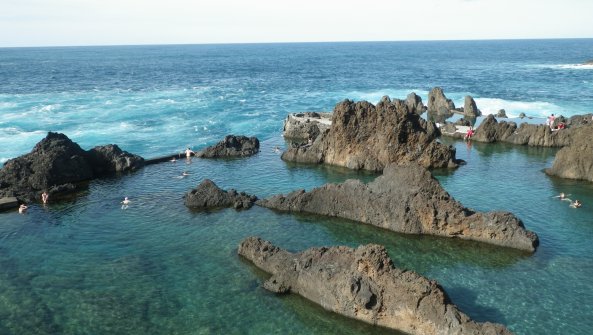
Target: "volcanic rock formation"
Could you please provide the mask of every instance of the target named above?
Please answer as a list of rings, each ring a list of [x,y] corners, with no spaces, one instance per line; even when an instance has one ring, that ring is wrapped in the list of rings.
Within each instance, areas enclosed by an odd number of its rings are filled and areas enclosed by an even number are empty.
[[[332,125],[330,129],[319,136],[309,145],[290,148],[282,154],[282,160],[303,163],[322,163],[343,166],[353,169],[362,169],[376,171],[381,171],[388,164],[392,162],[404,163],[411,162],[417,162],[421,165],[429,168],[444,167],[456,167],[455,150],[436,141],[440,133],[433,122],[425,121],[416,113],[410,111],[406,101],[396,99],[392,101],[388,97],[384,97],[376,106],[366,101],[358,102],[346,100],[336,105],[332,117]]]
[[[468,334],[479,335],[512,334],[504,326],[487,322],[481,323],[473,321],[455,306],[439,284],[414,272],[395,268],[383,246],[369,244],[355,249],[346,247],[312,248],[299,253],[293,254],[257,237],[249,237],[242,241],[238,249],[239,254],[254,263],[254,265],[273,275],[264,284],[265,289],[278,293],[296,293],[320,305],[327,310],[368,323],[402,331],[410,334],[429,335],[436,334],[457,335]]]
[[[533,252],[538,244],[538,238],[536,234],[526,229],[521,221],[509,212],[494,212],[480,213],[464,207],[450,196],[432,176],[430,172],[417,165],[399,166],[392,164],[385,168],[382,175],[366,185],[358,180],[349,180],[340,184],[328,184],[310,191],[299,190],[286,195],[277,195],[257,201],[257,205],[282,211],[311,213],[344,218],[369,224],[397,232],[413,234],[426,234],[472,240]]]
[[[259,140],[255,137],[238,136],[232,135],[227,135],[224,139],[215,145],[200,151],[195,154],[197,157],[208,158],[231,157],[242,157],[254,155],[259,151]]]
[[[557,152],[552,168],[546,169],[547,174],[563,178],[593,181],[593,125],[576,128],[572,135],[572,142]]]
[[[228,207],[232,207],[236,209],[248,209],[252,207],[257,198],[257,197],[241,192],[240,193],[233,189],[226,191],[221,189],[212,181],[208,179],[204,179],[197,188],[192,190],[184,195],[184,202],[187,207],[198,209],[204,209]]]
[[[51,194],[76,189],[76,184],[108,173],[131,171],[144,166],[144,158],[123,151],[116,145],[109,145],[102,147],[96,147],[89,151],[85,151],[77,144],[72,141],[64,134],[49,132],[46,138],[37,143],[31,152],[17,158],[7,161],[0,171],[0,197],[16,196],[19,200],[30,202],[37,198],[43,190],[48,190]]]
[[[284,124],[283,133],[284,138],[289,139],[306,141],[311,138],[314,139],[318,137],[321,133],[326,131],[331,125],[331,113],[304,112],[302,113],[289,114],[285,120]]]

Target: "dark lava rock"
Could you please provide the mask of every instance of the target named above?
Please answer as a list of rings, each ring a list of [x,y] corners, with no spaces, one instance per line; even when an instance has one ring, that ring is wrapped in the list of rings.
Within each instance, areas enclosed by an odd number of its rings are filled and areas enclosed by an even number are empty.
[[[414,113],[421,115],[422,113],[426,112],[427,108],[423,103],[421,97],[412,92],[406,97],[406,104],[408,108],[408,111]]]
[[[548,126],[523,123],[518,127],[515,122],[508,122],[504,121],[498,122],[492,115],[488,115],[488,117],[480,124],[471,140],[482,142],[495,142],[499,141],[514,144],[547,147],[562,147],[570,144],[572,139],[572,134],[575,128],[570,128],[553,131]]]
[[[486,322],[482,323],[473,321],[453,304],[443,289],[436,281],[428,279],[412,271],[396,268],[383,246],[370,244],[355,249],[343,246],[327,248],[312,248],[299,253],[291,253],[257,237],[248,237],[242,241],[238,248],[238,254],[251,261],[255,266],[272,275],[264,284],[264,288],[277,293],[296,293],[320,305],[327,310],[371,324],[399,330],[409,334],[444,334],[503,335],[512,334],[503,325]]]
[[[43,190],[48,190],[49,194],[75,190],[77,183],[89,180],[103,173],[120,171],[116,169],[123,166],[120,162],[130,162],[130,169],[142,166],[143,158],[123,152],[116,146],[106,146],[110,149],[90,152],[85,151],[77,144],[72,141],[64,134],[49,132],[46,138],[38,142],[31,152],[17,158],[7,161],[0,171],[0,197],[15,196],[22,201],[31,202],[38,198]]]
[[[261,206],[282,211],[310,213],[344,218],[376,226],[396,232],[414,234],[425,234],[473,240],[533,252],[538,244],[538,238],[536,234],[525,229],[523,223],[510,212],[496,212],[480,213],[464,207],[447,193],[429,171],[415,164],[407,166],[399,166],[392,164],[385,168],[382,175],[369,184],[365,184],[357,180],[349,180],[340,184],[327,184],[307,192],[301,190],[285,195],[278,195],[256,202]]]
[[[452,115],[452,111],[455,110],[455,105],[451,99],[447,99],[441,87],[435,87],[429,92],[428,99],[428,105],[427,112],[432,113],[443,115]]]
[[[496,117],[497,118],[507,118],[506,112],[505,109],[501,109],[497,112]]]
[[[557,153],[552,167],[546,170],[547,174],[563,178],[584,180],[593,181],[593,125],[583,126],[574,130],[571,144],[560,149]]]
[[[197,188],[192,190],[184,195],[184,202],[187,207],[198,209],[204,209],[230,207],[237,209],[248,209],[252,207],[257,198],[257,197],[242,192],[240,193],[233,189],[226,191],[221,189],[212,181],[208,179],[204,179]]]
[[[305,142],[309,139],[315,139],[323,132],[330,128],[331,124],[331,113],[306,112],[302,113],[296,113],[288,115],[284,122],[283,133],[284,139],[300,140]]]
[[[470,96],[466,96],[464,102],[463,114],[467,115],[474,118],[481,115],[481,113],[476,104],[475,100]]]
[[[195,154],[197,157],[208,158],[231,157],[242,157],[254,155],[259,151],[259,140],[255,137],[238,136],[232,135],[227,135],[224,139],[215,145],[207,148]]]
[[[331,129],[321,134],[311,145],[301,146],[290,148],[282,154],[282,159],[286,161],[305,163],[323,163],[342,166],[352,169],[362,169],[374,171],[380,171],[388,164],[394,162],[404,163],[409,162],[417,162],[424,167],[456,167],[455,150],[451,147],[440,144],[435,139],[441,134],[433,122],[423,120],[416,112],[410,112],[405,101],[384,97],[376,106],[366,101],[358,102],[346,100],[336,105],[333,113]]]
[[[134,171],[143,167],[144,165],[144,159],[137,155],[132,154],[122,150],[116,144],[111,144],[103,146],[98,146],[88,151],[88,155],[95,175],[112,174],[118,172],[123,172]]]

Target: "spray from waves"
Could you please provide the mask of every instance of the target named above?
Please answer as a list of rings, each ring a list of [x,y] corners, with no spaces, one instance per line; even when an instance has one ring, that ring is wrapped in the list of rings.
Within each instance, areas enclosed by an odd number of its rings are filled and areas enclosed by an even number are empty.
[[[421,89],[384,89],[380,90],[372,91],[368,92],[360,91],[336,92],[331,96],[335,96],[338,100],[342,100],[346,98],[351,99],[357,101],[365,100],[375,104],[379,102],[383,96],[388,96],[392,99],[405,99],[407,95],[413,92],[422,97],[423,101],[426,101],[429,92]]]
[[[543,64],[539,65],[535,65],[534,67],[543,68],[555,69],[566,70],[593,70],[593,64]]]
[[[500,109],[504,109],[508,117],[517,117],[523,112],[526,116],[535,117],[546,117],[553,113],[556,114],[561,114],[564,112],[563,108],[552,103],[537,101],[533,102],[517,101],[512,101],[495,98],[474,98],[478,107],[484,115],[491,114],[496,114]]]

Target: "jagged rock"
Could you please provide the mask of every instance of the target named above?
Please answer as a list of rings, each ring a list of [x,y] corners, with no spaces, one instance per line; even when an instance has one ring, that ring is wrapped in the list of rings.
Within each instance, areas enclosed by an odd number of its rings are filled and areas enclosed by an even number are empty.
[[[412,271],[399,269],[394,266],[383,246],[370,244],[354,249],[342,246],[327,248],[312,248],[299,253],[293,254],[257,237],[248,237],[242,241],[238,248],[238,254],[253,262],[255,266],[273,275],[264,284],[264,288],[277,293],[296,293],[320,305],[327,310],[368,323],[402,331],[410,334],[429,335],[433,334],[454,335],[470,334],[477,335],[512,334],[503,325],[486,322],[482,323],[473,321],[452,303],[444,290],[436,281],[428,279]]]
[[[476,130],[474,136],[473,134],[472,140],[479,142],[488,142],[488,143],[500,141],[507,138],[514,133],[517,127],[516,123],[512,122],[498,122],[493,115],[488,115],[485,119]]]
[[[546,169],[547,174],[563,178],[593,181],[593,125],[588,125],[574,130],[571,143],[557,152],[552,168]]]
[[[518,117],[522,119],[526,117],[525,113],[521,112]]]
[[[314,139],[331,126],[331,113],[304,112],[306,113],[301,113],[289,114],[285,120],[283,131],[283,136],[288,139],[293,139],[306,141],[310,138]]]
[[[234,157],[242,157],[254,155],[259,151],[259,140],[255,137],[238,136],[232,135],[227,135],[224,139],[215,145],[207,148],[195,154],[195,156],[205,158]]]
[[[119,172],[133,171],[142,168],[144,165],[144,159],[137,155],[132,154],[122,150],[116,144],[110,144],[103,146],[97,146],[88,151],[90,162],[94,172],[97,175]]]
[[[593,65],[593,59],[589,60],[588,60],[583,63],[583,65]]]
[[[507,118],[506,112],[505,109],[502,109],[498,110],[497,115],[496,113],[496,118]]]
[[[593,114],[586,114],[584,115],[576,115],[572,116],[567,120],[566,121],[566,126],[570,128],[571,127],[581,126],[593,124]]]
[[[451,99],[447,99],[443,91],[440,87],[434,87],[429,93],[428,98],[428,102],[427,111],[430,113],[444,115],[452,115],[452,111],[455,110],[455,106]]]
[[[331,128],[322,134],[310,145],[289,148],[282,156],[282,160],[305,163],[322,163],[343,166],[353,169],[362,169],[376,171],[381,171],[387,163],[398,162],[402,163],[415,161],[426,167],[456,167],[455,150],[437,142],[436,138],[440,133],[433,122],[423,120],[418,114],[410,112],[405,102],[397,99],[391,100],[385,96],[376,106],[366,101],[356,102],[346,100],[336,105],[333,114]]]
[[[476,104],[474,99],[470,96],[466,96],[464,102],[463,114],[474,118],[481,115],[481,113]]]
[[[287,195],[277,195],[258,201],[257,205],[283,211],[311,213],[344,218],[376,226],[397,232],[413,234],[425,234],[473,240],[533,252],[538,244],[537,234],[526,230],[521,221],[509,212],[497,212],[479,213],[464,207],[450,196],[432,176],[430,172],[417,165],[399,166],[392,164],[385,168],[382,175],[369,184],[365,184],[357,180],[349,180],[340,184],[328,184],[307,192],[303,190],[293,192]]]
[[[198,209],[220,208],[225,207],[232,207],[236,209],[248,209],[252,207],[257,198],[257,197],[241,192],[240,193],[233,189],[226,191],[221,189],[212,181],[208,179],[204,179],[197,188],[192,190],[184,195],[184,202],[187,207]]]
[[[75,190],[78,183],[97,177],[99,173],[112,172],[126,165],[121,162],[130,162],[130,168],[142,166],[143,161],[141,157],[122,152],[115,146],[91,152],[85,151],[77,144],[72,141],[64,134],[49,132],[47,136],[38,143],[30,153],[8,161],[0,171],[0,197],[7,196],[13,196],[22,201],[29,202],[36,200],[43,190],[48,190],[49,194]]]
[[[516,123],[503,121],[499,122],[495,119],[493,115],[489,115],[480,125],[476,130],[472,140],[480,142],[503,142],[521,145],[539,146],[546,147],[561,147],[571,144],[572,134],[575,128],[570,128],[553,131],[548,126],[523,123],[517,128]]]
[[[425,112],[427,108],[423,103],[421,97],[412,92],[406,97],[406,103],[409,112],[412,112],[420,115]]]

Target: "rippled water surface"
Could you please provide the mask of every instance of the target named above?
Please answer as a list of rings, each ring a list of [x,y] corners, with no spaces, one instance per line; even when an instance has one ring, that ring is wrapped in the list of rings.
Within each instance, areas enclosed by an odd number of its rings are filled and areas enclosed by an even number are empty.
[[[395,333],[338,316],[296,296],[277,297],[259,287],[267,276],[236,255],[236,247],[243,238],[256,234],[294,252],[316,246],[384,244],[396,265],[438,280],[459,307],[475,320],[501,322],[518,334],[589,334],[593,328],[593,285],[593,184],[546,177],[542,170],[551,165],[556,150],[497,144],[471,144],[446,140],[468,164],[453,171],[432,171],[447,191],[466,206],[482,211],[509,210],[540,236],[541,245],[534,255],[472,242],[432,237],[403,235],[339,219],[277,213],[260,207],[240,212],[230,209],[207,212],[192,212],[183,205],[182,195],[207,177],[223,188],[233,188],[262,197],[354,178],[371,181],[376,175],[332,167],[294,165],[283,162],[271,148],[285,145],[281,135],[282,120],[289,111],[329,110],[342,98],[378,100],[384,94],[402,98],[412,89],[424,96],[432,85],[442,85],[458,105],[465,94],[474,93],[482,110],[505,108],[512,116],[522,111],[537,117],[552,112],[568,115],[591,112],[593,71],[575,66],[593,53],[592,40],[522,41],[263,45],[17,49],[0,49],[0,158],[6,159],[25,153],[50,130],[64,132],[87,149],[97,144],[118,143],[125,149],[148,157],[174,152],[189,144],[196,150],[231,133],[259,136],[263,146],[259,155],[240,160],[201,160],[153,165],[135,173],[91,182],[87,190],[71,198],[55,199],[46,207],[33,204],[26,216],[11,212],[0,213],[0,334],[360,334]],[[553,197],[562,191],[582,200],[585,206],[575,210]],[[118,204],[126,195],[133,201],[126,210]],[[185,178],[178,178],[184,170],[191,174]]]

